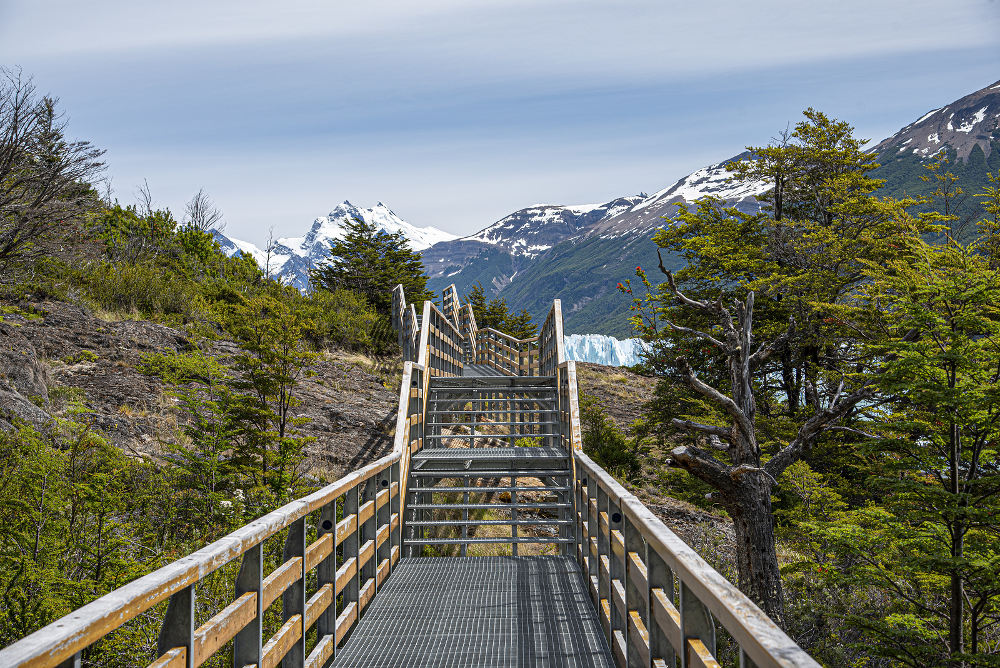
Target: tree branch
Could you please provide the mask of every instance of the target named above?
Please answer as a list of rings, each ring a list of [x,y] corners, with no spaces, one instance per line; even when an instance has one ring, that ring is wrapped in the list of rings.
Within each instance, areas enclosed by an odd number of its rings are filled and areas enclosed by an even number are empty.
[[[688,429],[701,432],[706,434],[718,436],[730,442],[732,435],[730,429],[723,427],[714,426],[683,419],[673,418],[671,421],[674,426],[683,429]]]
[[[674,463],[698,478],[709,484],[722,493],[730,491],[733,487],[733,480],[730,474],[730,467],[705,451],[694,446],[680,446],[670,451]]]
[[[734,400],[708,385],[699,379],[685,358],[681,357],[677,360],[691,388],[703,396],[715,402],[723,407],[745,434],[752,438],[754,432],[753,425]]]
[[[831,423],[843,417],[858,403],[871,396],[873,390],[866,386],[844,397],[841,402],[818,412],[807,420],[800,428],[795,438],[764,465],[767,472],[775,478],[779,477],[786,468],[800,457],[802,451],[815,440],[817,436],[827,429]]]

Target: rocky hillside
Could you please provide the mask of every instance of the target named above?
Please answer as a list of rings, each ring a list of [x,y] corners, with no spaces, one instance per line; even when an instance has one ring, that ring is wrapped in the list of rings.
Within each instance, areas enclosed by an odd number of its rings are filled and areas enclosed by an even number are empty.
[[[189,350],[192,344],[185,332],[144,320],[105,321],[86,308],[63,302],[48,301],[7,307],[0,325],[0,429],[9,430],[15,417],[43,430],[68,409],[77,412],[75,419],[91,425],[119,447],[138,456],[155,457],[162,453],[164,444],[176,438],[179,417],[169,389],[159,377],[144,374],[140,369],[145,354]],[[301,430],[316,439],[308,448],[306,467],[315,475],[333,479],[389,451],[396,408],[396,392],[366,370],[362,358],[332,353],[312,366],[313,375],[303,380],[298,390],[302,403],[295,410],[297,417],[307,418]],[[234,344],[217,340],[209,353],[221,357],[237,350]]]

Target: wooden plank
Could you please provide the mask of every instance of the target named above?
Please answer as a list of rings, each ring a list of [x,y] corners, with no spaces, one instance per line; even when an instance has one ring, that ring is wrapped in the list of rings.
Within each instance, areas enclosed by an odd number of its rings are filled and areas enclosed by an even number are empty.
[[[382,560],[378,566],[377,571],[376,578],[379,583],[384,583],[386,578],[387,578],[391,568],[390,558],[386,557],[388,558]]]
[[[306,659],[304,666],[306,668],[322,668],[333,655],[334,649],[334,637],[328,634],[320,638],[313,650]]]
[[[374,555],[375,547],[373,540],[367,540],[359,551],[358,562],[359,568],[363,568],[372,557]]]
[[[629,636],[632,640],[632,646],[638,649],[640,654],[640,663],[647,666],[650,662],[650,647],[649,634],[638,611],[629,611],[628,620],[628,628]]]
[[[327,583],[320,588],[306,603],[305,622],[305,628],[309,630],[319,617],[334,601],[334,587],[331,583]]]
[[[626,667],[626,641],[623,632],[619,629],[613,630],[612,639],[612,649],[618,666]]]
[[[337,538],[336,543],[338,545],[342,544],[347,537],[354,533],[357,527],[357,515],[352,513],[337,523],[336,530],[336,534]]]
[[[619,557],[624,557],[625,551],[624,536],[620,530],[613,530],[611,533],[611,546],[613,553]]]
[[[611,617],[610,604],[607,598],[602,598],[600,601],[600,613],[602,625],[604,627],[606,634],[610,635],[610,623]]]
[[[368,579],[360,590],[359,599],[360,605],[360,609],[364,610],[368,603],[369,603],[375,592],[375,577]]]
[[[683,649],[681,638],[681,621],[679,612],[662,588],[655,588],[650,591],[650,599],[653,618],[677,653],[681,653]]]
[[[332,553],[333,549],[333,533],[325,533],[319,538],[307,547],[306,554],[306,570],[308,571],[313,569],[324,559]]]
[[[294,615],[286,621],[265,645],[262,650],[261,668],[274,668],[278,665],[294,644],[302,636],[302,615]]]
[[[618,579],[612,579],[610,588],[613,600],[617,609],[622,617],[623,618],[627,615],[628,611],[626,606],[625,591],[621,581]]]
[[[336,577],[336,594],[339,595],[357,572],[357,562],[356,558],[352,557],[337,570]]]
[[[338,646],[357,619],[357,606],[356,602],[350,602],[344,609],[338,617],[336,623],[336,642]]]
[[[294,557],[282,564],[265,578],[262,585],[262,609],[266,610],[289,586],[301,578],[302,561],[301,557]]]
[[[376,535],[376,547],[380,547],[390,536],[391,529],[389,524],[385,524],[380,527]]]
[[[250,592],[243,595],[220,611],[195,631],[193,645],[193,664],[197,666],[203,663],[256,617],[257,596],[255,592]]]
[[[373,500],[369,500],[360,507],[358,511],[358,523],[362,524],[374,516],[375,504]]]
[[[694,668],[721,668],[720,665],[704,645],[700,639],[690,638],[687,641],[688,654],[687,652],[687,666]]]
[[[148,668],[186,668],[187,664],[187,647],[173,648],[148,665]]]
[[[628,572],[627,577],[634,585],[638,591],[645,592],[648,587],[648,577],[646,567],[638,553],[633,551],[628,553]]]

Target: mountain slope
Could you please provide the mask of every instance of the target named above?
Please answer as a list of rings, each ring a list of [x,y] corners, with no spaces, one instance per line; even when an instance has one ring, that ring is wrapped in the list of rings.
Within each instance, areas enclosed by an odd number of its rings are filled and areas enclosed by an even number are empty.
[[[987,184],[986,174],[1000,172],[1000,80],[945,106],[928,112],[893,135],[883,140],[874,147],[880,167],[872,175],[887,181],[883,189],[885,194],[899,197],[929,195],[936,187],[936,183],[924,182],[920,177],[929,175],[926,166],[944,157],[948,159],[947,169],[960,178],[959,182],[966,194],[957,203],[957,212],[963,221],[977,220],[982,214],[978,201],[971,195]]]
[[[598,333],[621,337],[629,336],[628,310],[629,300],[615,289],[617,283],[633,276],[636,265],[657,265],[656,247],[651,241],[652,233],[678,212],[678,204],[690,203],[704,196],[716,196],[745,211],[757,210],[756,195],[764,190],[763,184],[733,184],[724,166],[732,159],[700,169],[652,195],[623,196],[602,205],[529,207],[504,218],[472,236],[437,244],[422,253],[432,289],[439,291],[453,282],[461,293],[466,293],[477,280],[489,291],[506,299],[513,309],[527,309],[541,321],[554,297],[562,299],[565,333]],[[678,264],[672,258],[664,258],[670,267]]]
[[[231,238],[213,230],[214,236],[228,256],[242,251],[250,254],[267,273],[301,290],[308,289],[308,271],[327,256],[330,242],[343,237],[344,233],[343,223],[356,218],[375,225],[379,229],[391,233],[402,232],[413,249],[419,251],[430,247],[439,242],[453,240],[455,236],[433,227],[419,228],[403,220],[381,202],[372,208],[359,208],[346,200],[332,209],[326,216],[317,217],[304,237],[287,237],[276,240],[271,246],[270,253],[249,242]]]

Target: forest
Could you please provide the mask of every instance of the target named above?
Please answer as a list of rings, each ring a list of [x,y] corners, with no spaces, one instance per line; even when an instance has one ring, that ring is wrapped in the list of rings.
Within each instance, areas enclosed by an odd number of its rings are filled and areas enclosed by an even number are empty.
[[[651,238],[663,257],[681,258],[681,270],[640,266],[618,287],[632,307],[632,327],[655,347],[638,371],[656,379],[655,392],[627,435],[608,423],[601,407],[584,400],[584,448],[626,483],[643,467],[656,469],[659,490],[731,519],[735,536],[735,574],[740,586],[824,666],[1000,666],[1000,174],[990,175],[988,187],[967,193],[948,161],[927,163],[928,196],[886,198],[871,173],[877,166],[849,124],[810,109],[793,129],[729,166],[735,180],[763,180],[772,186],[752,215],[707,198],[689,206]],[[144,356],[141,371],[166,381],[179,419],[155,456],[137,456],[110,444],[80,391],[56,385],[29,399],[52,419],[43,426],[4,411],[0,433],[0,647],[295,498],[323,480],[300,465],[311,443],[296,415],[297,388],[316,358],[334,347],[385,360],[398,355],[388,317],[390,287],[402,282],[411,301],[430,298],[418,259],[401,239],[356,222],[313,275],[313,290],[305,295],[266,276],[249,256],[226,257],[208,231],[222,216],[203,192],[196,193],[179,220],[141,188],[135,204],[121,204],[102,186],[103,152],[86,142],[70,139],[56,100],[38,95],[28,77],[4,70],[0,91],[0,331],[13,333],[26,320],[45,318],[45,303],[71,301],[108,320],[145,319],[183,330],[192,343],[187,349]],[[88,650],[85,666],[129,666],[155,648],[158,608]],[[483,322],[527,336],[534,332],[530,313],[513,313],[479,291],[467,296]],[[222,571],[205,584],[205,609],[227,596],[233,574]],[[208,354],[218,342],[232,343],[227,355]],[[14,382],[5,371],[0,380],[6,398]]]

